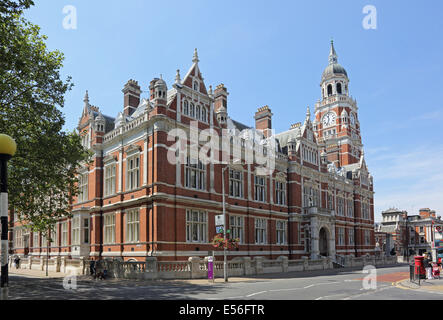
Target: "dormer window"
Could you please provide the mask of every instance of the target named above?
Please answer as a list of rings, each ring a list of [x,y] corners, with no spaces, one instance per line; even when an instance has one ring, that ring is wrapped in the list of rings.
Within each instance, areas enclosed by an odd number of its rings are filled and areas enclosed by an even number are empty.
[[[194,84],[194,89],[195,91],[199,91],[199,85],[197,81],[195,81]]]

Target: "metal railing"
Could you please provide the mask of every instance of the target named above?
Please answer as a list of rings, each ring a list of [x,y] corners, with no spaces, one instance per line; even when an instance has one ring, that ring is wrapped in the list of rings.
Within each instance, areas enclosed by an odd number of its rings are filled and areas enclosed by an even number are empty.
[[[419,266],[415,266],[413,263],[411,266],[410,264],[410,282],[418,284],[420,287],[420,283],[422,278],[423,267]]]

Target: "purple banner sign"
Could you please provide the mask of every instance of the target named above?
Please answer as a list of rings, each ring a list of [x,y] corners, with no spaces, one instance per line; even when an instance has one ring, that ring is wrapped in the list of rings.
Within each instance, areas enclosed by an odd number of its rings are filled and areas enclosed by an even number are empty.
[[[213,280],[214,279],[213,264],[213,259],[214,258],[210,257],[208,259],[208,278],[209,280]]]

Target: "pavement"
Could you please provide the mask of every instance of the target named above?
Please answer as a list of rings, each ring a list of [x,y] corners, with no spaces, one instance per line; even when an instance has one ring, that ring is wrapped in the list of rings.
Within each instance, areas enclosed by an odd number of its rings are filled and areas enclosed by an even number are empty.
[[[408,274],[407,278],[396,282],[395,285],[400,288],[408,290],[415,290],[421,292],[425,292],[439,294],[443,295],[443,279],[442,277],[434,279],[424,279],[420,280],[420,284],[417,283],[419,282],[411,282]]]
[[[21,269],[9,268],[9,274],[12,275],[17,275],[25,277],[36,278],[63,278],[67,276],[68,274],[57,272],[48,271],[48,276],[46,276],[46,271],[37,270]]]

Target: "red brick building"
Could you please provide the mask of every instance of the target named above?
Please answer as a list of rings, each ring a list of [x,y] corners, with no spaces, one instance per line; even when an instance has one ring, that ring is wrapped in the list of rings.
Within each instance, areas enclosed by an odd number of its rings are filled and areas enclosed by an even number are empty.
[[[58,221],[50,250],[50,256],[93,257],[144,260],[146,256],[156,256],[161,260],[185,260],[191,256],[205,256],[215,248],[210,243],[216,233],[215,216],[222,214],[222,178],[225,183],[227,222],[232,236],[240,239],[239,248],[229,251],[229,259],[241,256],[262,256],[274,259],[280,256],[294,258],[326,256],[374,254],[374,226],[373,181],[365,163],[356,101],[349,96],[348,77],[346,71],[337,61],[337,55],[332,43],[328,64],[321,78],[321,99],[316,103],[313,121],[309,108],[303,122],[293,125],[288,131],[272,135],[272,110],[267,106],[258,109],[255,115],[255,129],[229,118],[229,93],[222,83],[214,91],[206,86],[199,67],[199,60],[196,51],[190,68],[182,80],[179,71],[170,89],[162,78],[154,78],[149,84],[149,97],[141,98],[141,86],[134,80],[127,81],[123,89],[123,106],[116,118],[104,116],[98,107],[91,106],[87,92],[78,128],[82,136],[84,146],[94,152],[93,163],[79,171],[81,193],[74,205],[73,218]],[[192,136],[192,122],[197,125],[197,134],[201,136],[206,128],[221,135],[224,128],[233,133],[232,142],[239,154],[240,162],[218,163],[204,163],[198,159],[183,156],[174,148],[180,135]],[[267,174],[259,173],[257,164],[247,162],[245,158],[250,144],[257,145],[261,142],[247,140],[248,134],[254,134],[259,130],[263,131],[263,141],[275,143],[275,150],[261,149],[265,158],[271,154],[274,169]],[[14,254],[46,255],[46,241],[37,234],[24,234],[24,229],[16,223],[12,234]],[[194,144],[185,143],[185,149],[195,148],[200,152],[204,146],[204,140]],[[212,151],[221,157],[226,155],[221,147]],[[176,157],[177,164],[170,161],[171,149]],[[171,140],[171,129],[179,133]]]

